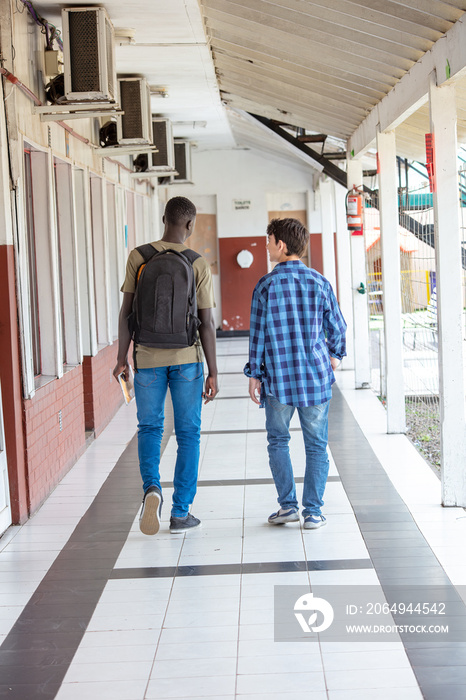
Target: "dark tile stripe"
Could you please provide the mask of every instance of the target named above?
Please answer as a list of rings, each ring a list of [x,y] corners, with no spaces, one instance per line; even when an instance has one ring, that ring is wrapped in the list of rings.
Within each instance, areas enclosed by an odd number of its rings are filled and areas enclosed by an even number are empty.
[[[246,400],[246,399],[250,400],[250,399],[249,395],[239,396],[222,396],[218,395],[215,397],[215,401],[222,400],[239,400],[237,399]]]
[[[159,567],[117,568],[112,571],[111,579],[169,578],[175,577],[224,575],[233,574],[245,574],[268,573],[301,571],[337,570],[360,569],[373,569],[370,559],[346,559],[344,560],[335,560],[268,562],[238,563],[211,565]]]
[[[381,465],[338,388],[335,384],[330,408],[329,431],[329,445],[344,487],[349,498],[368,550],[388,603],[396,602],[398,586],[426,586],[439,584],[443,598],[456,601],[458,614],[466,615],[466,606],[440,564],[406,506]],[[443,643],[435,641],[427,643],[432,654],[428,657],[434,665],[426,665],[427,657],[419,654],[425,643],[409,643],[403,631],[400,635],[425,700],[438,700],[445,697],[453,700],[466,698],[466,645],[455,644],[455,662],[450,664],[450,654]],[[406,623],[397,619],[398,624]]]
[[[11,700],[53,700],[57,694],[126,540],[134,519],[137,504],[141,502],[142,490],[137,453],[137,437],[135,436],[123,453],[87,511],[27,604],[0,648],[0,698],[7,697]],[[173,428],[172,402],[167,402],[165,431],[161,449],[163,453]]]
[[[273,485],[274,481],[273,478],[253,478],[249,479],[241,479],[219,480],[199,480],[197,484],[198,487],[218,486],[231,486],[254,485]],[[339,476],[329,476],[326,482],[339,482],[341,481]],[[161,482],[162,488],[170,488],[173,486],[173,482],[169,481]],[[295,477],[295,483],[304,483],[304,477]]]
[[[211,430],[201,431],[201,435],[216,435],[238,434],[261,433],[267,433],[266,428],[262,429],[245,429],[223,430]],[[292,432],[302,432],[300,427],[295,428],[290,428],[289,431]]]

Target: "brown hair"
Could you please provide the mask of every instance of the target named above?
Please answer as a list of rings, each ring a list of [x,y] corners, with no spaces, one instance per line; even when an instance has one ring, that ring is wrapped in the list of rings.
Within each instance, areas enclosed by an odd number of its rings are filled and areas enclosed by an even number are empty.
[[[274,235],[276,243],[283,241],[287,248],[287,256],[296,255],[301,257],[304,253],[309,240],[309,234],[305,227],[296,219],[292,218],[286,218],[282,219],[272,219],[267,228],[267,236]]]

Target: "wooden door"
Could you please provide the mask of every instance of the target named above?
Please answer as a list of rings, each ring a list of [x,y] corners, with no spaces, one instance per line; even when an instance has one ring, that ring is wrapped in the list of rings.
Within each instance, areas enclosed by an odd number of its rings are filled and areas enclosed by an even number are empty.
[[[265,235],[257,237],[219,238],[220,271],[222,310],[222,330],[249,330],[250,307],[253,289],[260,278],[267,273],[267,262],[266,239]],[[237,261],[237,255],[243,250],[251,251],[253,258],[253,262],[249,268],[241,268]]]

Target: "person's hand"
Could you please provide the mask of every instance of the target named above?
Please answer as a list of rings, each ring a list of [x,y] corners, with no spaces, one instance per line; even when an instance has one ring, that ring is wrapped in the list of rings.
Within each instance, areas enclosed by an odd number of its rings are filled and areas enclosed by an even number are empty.
[[[333,357],[331,355],[330,360],[333,372],[334,371],[338,368],[341,363],[341,360],[337,359],[339,358]]]
[[[125,381],[128,381],[130,376],[130,369],[127,360],[124,361],[118,360],[116,365],[113,371],[113,375],[118,382],[119,374],[124,374]]]
[[[259,405],[260,403],[260,398],[261,382],[256,378],[251,377],[249,380],[249,395],[253,402]]]
[[[213,400],[218,393],[218,385],[217,376],[213,376],[209,374],[206,379],[205,384],[205,390],[203,394],[203,398],[205,399],[204,405]]]

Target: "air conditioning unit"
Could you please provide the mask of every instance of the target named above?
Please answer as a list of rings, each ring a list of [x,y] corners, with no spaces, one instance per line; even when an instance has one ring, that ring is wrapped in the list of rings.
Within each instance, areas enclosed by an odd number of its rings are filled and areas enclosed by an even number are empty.
[[[161,178],[164,173],[171,174],[175,169],[175,152],[171,120],[160,117],[152,117],[152,140],[158,152],[152,153],[140,153],[137,157],[133,157],[133,164],[135,172],[159,174]]]
[[[75,7],[62,10],[65,99],[71,101],[100,101],[115,102],[117,97],[117,86],[114,53],[114,29],[106,11],[103,7]]]
[[[153,142],[158,151],[151,154],[140,154],[133,161],[137,167],[135,171],[144,172],[158,172],[162,174],[166,172],[174,171],[174,164],[175,160],[174,151],[174,144],[172,132],[172,126],[170,120],[165,118],[152,117],[152,126]]]
[[[120,78],[118,81],[119,103],[124,114],[117,117],[117,136],[119,145],[148,144],[152,144],[152,138],[150,96],[150,90],[147,81],[143,78]]]
[[[175,164],[175,155],[171,121],[169,119],[152,117],[152,122],[153,142],[156,147],[158,152],[152,154],[152,164],[151,168],[157,170],[174,170]]]
[[[170,180],[171,184],[180,183],[192,183],[191,168],[191,146],[189,141],[181,140],[175,140],[174,145],[175,169],[178,173],[178,175],[171,175]]]

